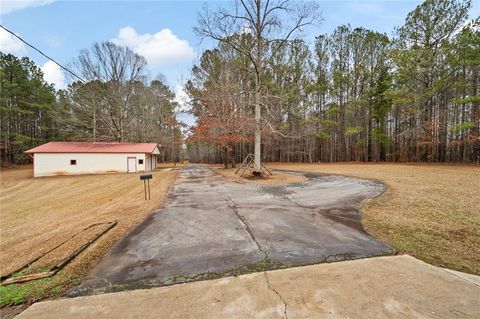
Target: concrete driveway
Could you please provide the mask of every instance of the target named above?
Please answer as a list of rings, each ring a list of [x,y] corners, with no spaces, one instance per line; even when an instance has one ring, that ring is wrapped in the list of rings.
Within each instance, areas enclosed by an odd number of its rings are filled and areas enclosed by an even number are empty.
[[[480,318],[480,277],[447,271],[427,264],[408,256],[388,256],[326,264],[322,264],[255,273],[245,275],[144,290],[139,290],[47,301],[36,303],[18,316],[19,318],[69,318],[73,319],[96,318],[234,318],[408,318]]]
[[[392,254],[394,250],[385,243],[370,236],[363,231],[360,222],[359,208],[362,200],[380,195],[384,188],[382,184],[370,181],[346,177],[315,174],[303,174],[309,178],[304,183],[281,186],[265,186],[237,183],[228,180],[204,166],[191,165],[184,169],[168,194],[164,207],[156,211],[116,245],[109,254],[96,268],[88,281],[70,291],[70,297],[98,292],[104,292],[160,286],[203,279],[208,279],[279,268]]]

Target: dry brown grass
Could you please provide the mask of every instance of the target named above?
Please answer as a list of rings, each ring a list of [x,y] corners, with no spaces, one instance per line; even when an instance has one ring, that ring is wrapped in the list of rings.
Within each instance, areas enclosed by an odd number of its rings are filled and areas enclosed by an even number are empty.
[[[269,167],[276,168],[345,175],[378,180],[387,186],[386,192],[379,197],[365,204],[362,210],[364,226],[369,233],[388,242],[401,252],[408,253],[433,264],[440,266],[476,274],[480,274],[480,166],[446,165],[388,164],[367,164],[345,163],[343,164],[270,164]]]
[[[263,178],[252,178],[244,177],[240,176],[240,172],[236,174],[237,169],[228,169],[221,168],[213,171],[233,181],[249,184],[274,185],[284,184],[299,183],[304,181],[307,179],[303,176],[276,172],[272,175],[265,174]]]
[[[181,168],[186,166],[187,164],[188,166],[188,161],[183,161],[185,162],[178,162],[174,164],[175,163],[171,162],[157,163],[157,169],[177,168]]]
[[[63,288],[76,281],[99,261],[120,237],[127,233],[133,226],[137,224],[155,208],[160,207],[171,184],[179,172],[154,172],[151,182],[151,201],[144,201],[143,183],[137,174],[118,174],[71,176],[33,178],[32,168],[3,169],[1,173],[0,252],[1,273],[5,274],[22,264],[73,235],[85,227],[94,223],[118,220],[118,224],[69,264],[51,280],[47,281],[49,286]],[[79,246],[79,242],[88,238],[79,237],[78,240],[61,247],[61,251],[56,252],[56,256],[64,256]],[[24,296],[23,301],[42,297],[42,287],[35,287],[37,292]]]

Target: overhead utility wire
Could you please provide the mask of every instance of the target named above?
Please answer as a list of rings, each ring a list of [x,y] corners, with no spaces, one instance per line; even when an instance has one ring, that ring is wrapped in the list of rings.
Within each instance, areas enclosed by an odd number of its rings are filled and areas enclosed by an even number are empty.
[[[19,36],[13,32],[2,25],[0,25],[0,27],[9,33],[17,38],[25,44],[35,50],[46,58],[50,60],[56,64],[61,68],[72,75],[83,83],[86,84],[85,80],[66,67],[65,67],[55,60],[44,53],[33,45],[29,43]]]

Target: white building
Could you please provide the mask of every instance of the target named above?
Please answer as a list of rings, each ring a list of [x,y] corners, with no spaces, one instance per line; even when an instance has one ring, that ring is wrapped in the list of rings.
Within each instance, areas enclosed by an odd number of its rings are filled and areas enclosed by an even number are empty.
[[[115,172],[140,172],[151,171],[156,169],[157,157],[160,153],[157,143],[129,143],[107,142],[50,142],[26,151],[33,159],[34,171],[34,177],[60,175],[83,174],[97,174]]]

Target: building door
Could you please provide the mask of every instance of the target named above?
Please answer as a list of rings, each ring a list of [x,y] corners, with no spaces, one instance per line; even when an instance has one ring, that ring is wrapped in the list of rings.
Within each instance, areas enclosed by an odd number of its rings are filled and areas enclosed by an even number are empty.
[[[152,171],[156,170],[157,160],[157,159],[156,155],[152,155]]]
[[[133,171],[133,173],[137,171],[136,161],[136,157],[128,157],[127,160],[127,172],[132,173]]]

